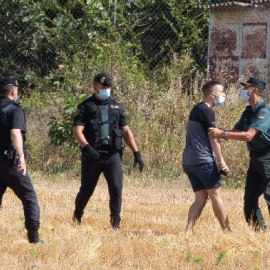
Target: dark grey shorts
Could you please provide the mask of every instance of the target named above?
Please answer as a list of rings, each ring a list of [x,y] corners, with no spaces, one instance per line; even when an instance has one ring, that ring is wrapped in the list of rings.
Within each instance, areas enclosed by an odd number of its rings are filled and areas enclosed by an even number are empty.
[[[198,191],[204,189],[210,189],[215,188],[221,186],[222,182],[218,169],[215,162],[211,162],[209,163],[202,163],[195,165],[183,165],[184,172],[186,173],[188,177],[192,187],[193,191]]]

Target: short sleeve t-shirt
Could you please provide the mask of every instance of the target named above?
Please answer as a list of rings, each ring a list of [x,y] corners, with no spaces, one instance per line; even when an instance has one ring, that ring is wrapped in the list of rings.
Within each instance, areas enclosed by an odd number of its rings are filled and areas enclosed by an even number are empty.
[[[11,105],[6,114],[7,124],[8,125],[6,125],[1,122],[1,130],[2,128],[0,135],[0,149],[1,149],[5,150],[10,148],[11,141],[10,130],[13,129],[20,129],[22,133],[23,139],[25,140],[26,127],[25,114],[23,109],[18,105],[13,105],[14,102],[9,99],[5,97],[0,99],[0,109],[4,108],[7,106]],[[25,146],[24,144],[24,148],[25,150]]]
[[[186,144],[184,149],[183,156],[182,165],[196,165],[202,163],[206,163],[211,162],[214,160],[212,147],[211,147],[207,132],[208,128],[215,127],[215,114],[213,110],[207,106],[204,102],[200,102],[200,103],[194,106],[190,114],[187,126],[186,137]]]

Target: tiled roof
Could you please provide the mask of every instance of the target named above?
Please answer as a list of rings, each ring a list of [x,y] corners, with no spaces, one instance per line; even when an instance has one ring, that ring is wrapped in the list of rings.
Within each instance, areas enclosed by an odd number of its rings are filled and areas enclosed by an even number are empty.
[[[255,6],[256,5],[266,4],[270,4],[270,0],[254,0],[250,2],[252,3],[245,3],[236,1],[221,3],[214,3],[205,5],[201,5],[200,8],[213,9],[236,9],[251,8]]]
[[[253,0],[252,3],[257,4],[270,4],[270,0]]]

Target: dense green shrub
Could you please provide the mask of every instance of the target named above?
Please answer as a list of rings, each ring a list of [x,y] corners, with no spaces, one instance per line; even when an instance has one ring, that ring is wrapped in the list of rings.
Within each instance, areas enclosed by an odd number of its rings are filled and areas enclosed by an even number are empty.
[[[2,76],[15,76],[19,78],[21,89],[24,88],[24,95],[21,101],[25,108],[28,122],[28,156],[29,168],[33,171],[41,171],[49,174],[62,172],[66,173],[79,171],[79,149],[74,142],[72,135],[72,119],[78,103],[84,98],[92,94],[92,78],[97,72],[106,71],[113,80],[113,95],[123,106],[130,126],[134,134],[146,165],[145,174],[154,177],[176,179],[182,174],[181,160],[185,139],[185,129],[187,118],[192,107],[201,97],[199,90],[206,79],[204,75],[204,65],[200,70],[198,64],[206,59],[207,34],[207,15],[204,10],[194,8],[198,1],[185,0],[181,1],[173,0],[155,1],[137,0],[117,1],[117,9],[113,8],[116,1],[85,0],[70,1],[62,0],[39,1],[33,0],[3,1],[0,27],[2,34],[0,68]],[[227,180],[229,186],[241,186],[247,164],[247,153],[244,143],[227,142],[223,152],[232,171]],[[241,107],[234,92],[230,92],[234,99],[229,99],[225,106],[217,110],[217,123],[226,128],[230,128],[239,116]],[[160,38],[158,45],[153,51],[149,46],[155,28],[151,25],[159,26],[171,36],[167,38]],[[123,161],[126,173],[132,173],[133,154],[126,149]],[[17,10],[11,14],[10,10]]]
[[[48,134],[51,139],[51,143],[55,146],[60,146],[66,143],[65,146],[72,149],[76,147],[77,145],[74,140],[72,132],[73,119],[74,115],[77,105],[83,101],[83,100],[87,97],[83,94],[76,96],[72,94],[67,94],[61,109],[61,113],[58,117],[54,116],[51,116],[48,124],[49,128],[49,134]]]
[[[198,68],[206,69],[207,36],[208,22],[207,11],[196,7],[198,3],[196,0],[161,0],[157,1],[133,0],[120,1],[104,0],[78,0],[74,1],[56,0],[37,1],[33,0],[12,0],[1,3],[0,28],[2,34],[0,66],[0,75],[9,74],[17,77],[29,92],[29,85],[34,89],[39,82],[39,78],[44,78],[59,82],[68,77],[63,77],[58,68],[71,69],[74,77],[84,75],[84,70],[95,69],[95,65],[88,67],[93,58],[97,60],[96,64],[107,70],[109,66],[101,62],[105,57],[109,57],[113,54],[107,54],[107,47],[112,48],[119,43],[127,49],[122,52],[131,57],[135,57],[152,69],[166,65],[174,58],[181,59],[184,55],[189,54]],[[42,90],[51,91],[50,87]],[[71,83],[70,88],[75,88]]]

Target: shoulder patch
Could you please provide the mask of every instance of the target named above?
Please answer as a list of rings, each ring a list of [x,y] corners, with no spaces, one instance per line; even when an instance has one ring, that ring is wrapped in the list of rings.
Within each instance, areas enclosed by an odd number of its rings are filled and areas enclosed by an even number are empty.
[[[80,112],[80,111],[81,110],[77,109],[74,115],[74,117],[78,116]]]

